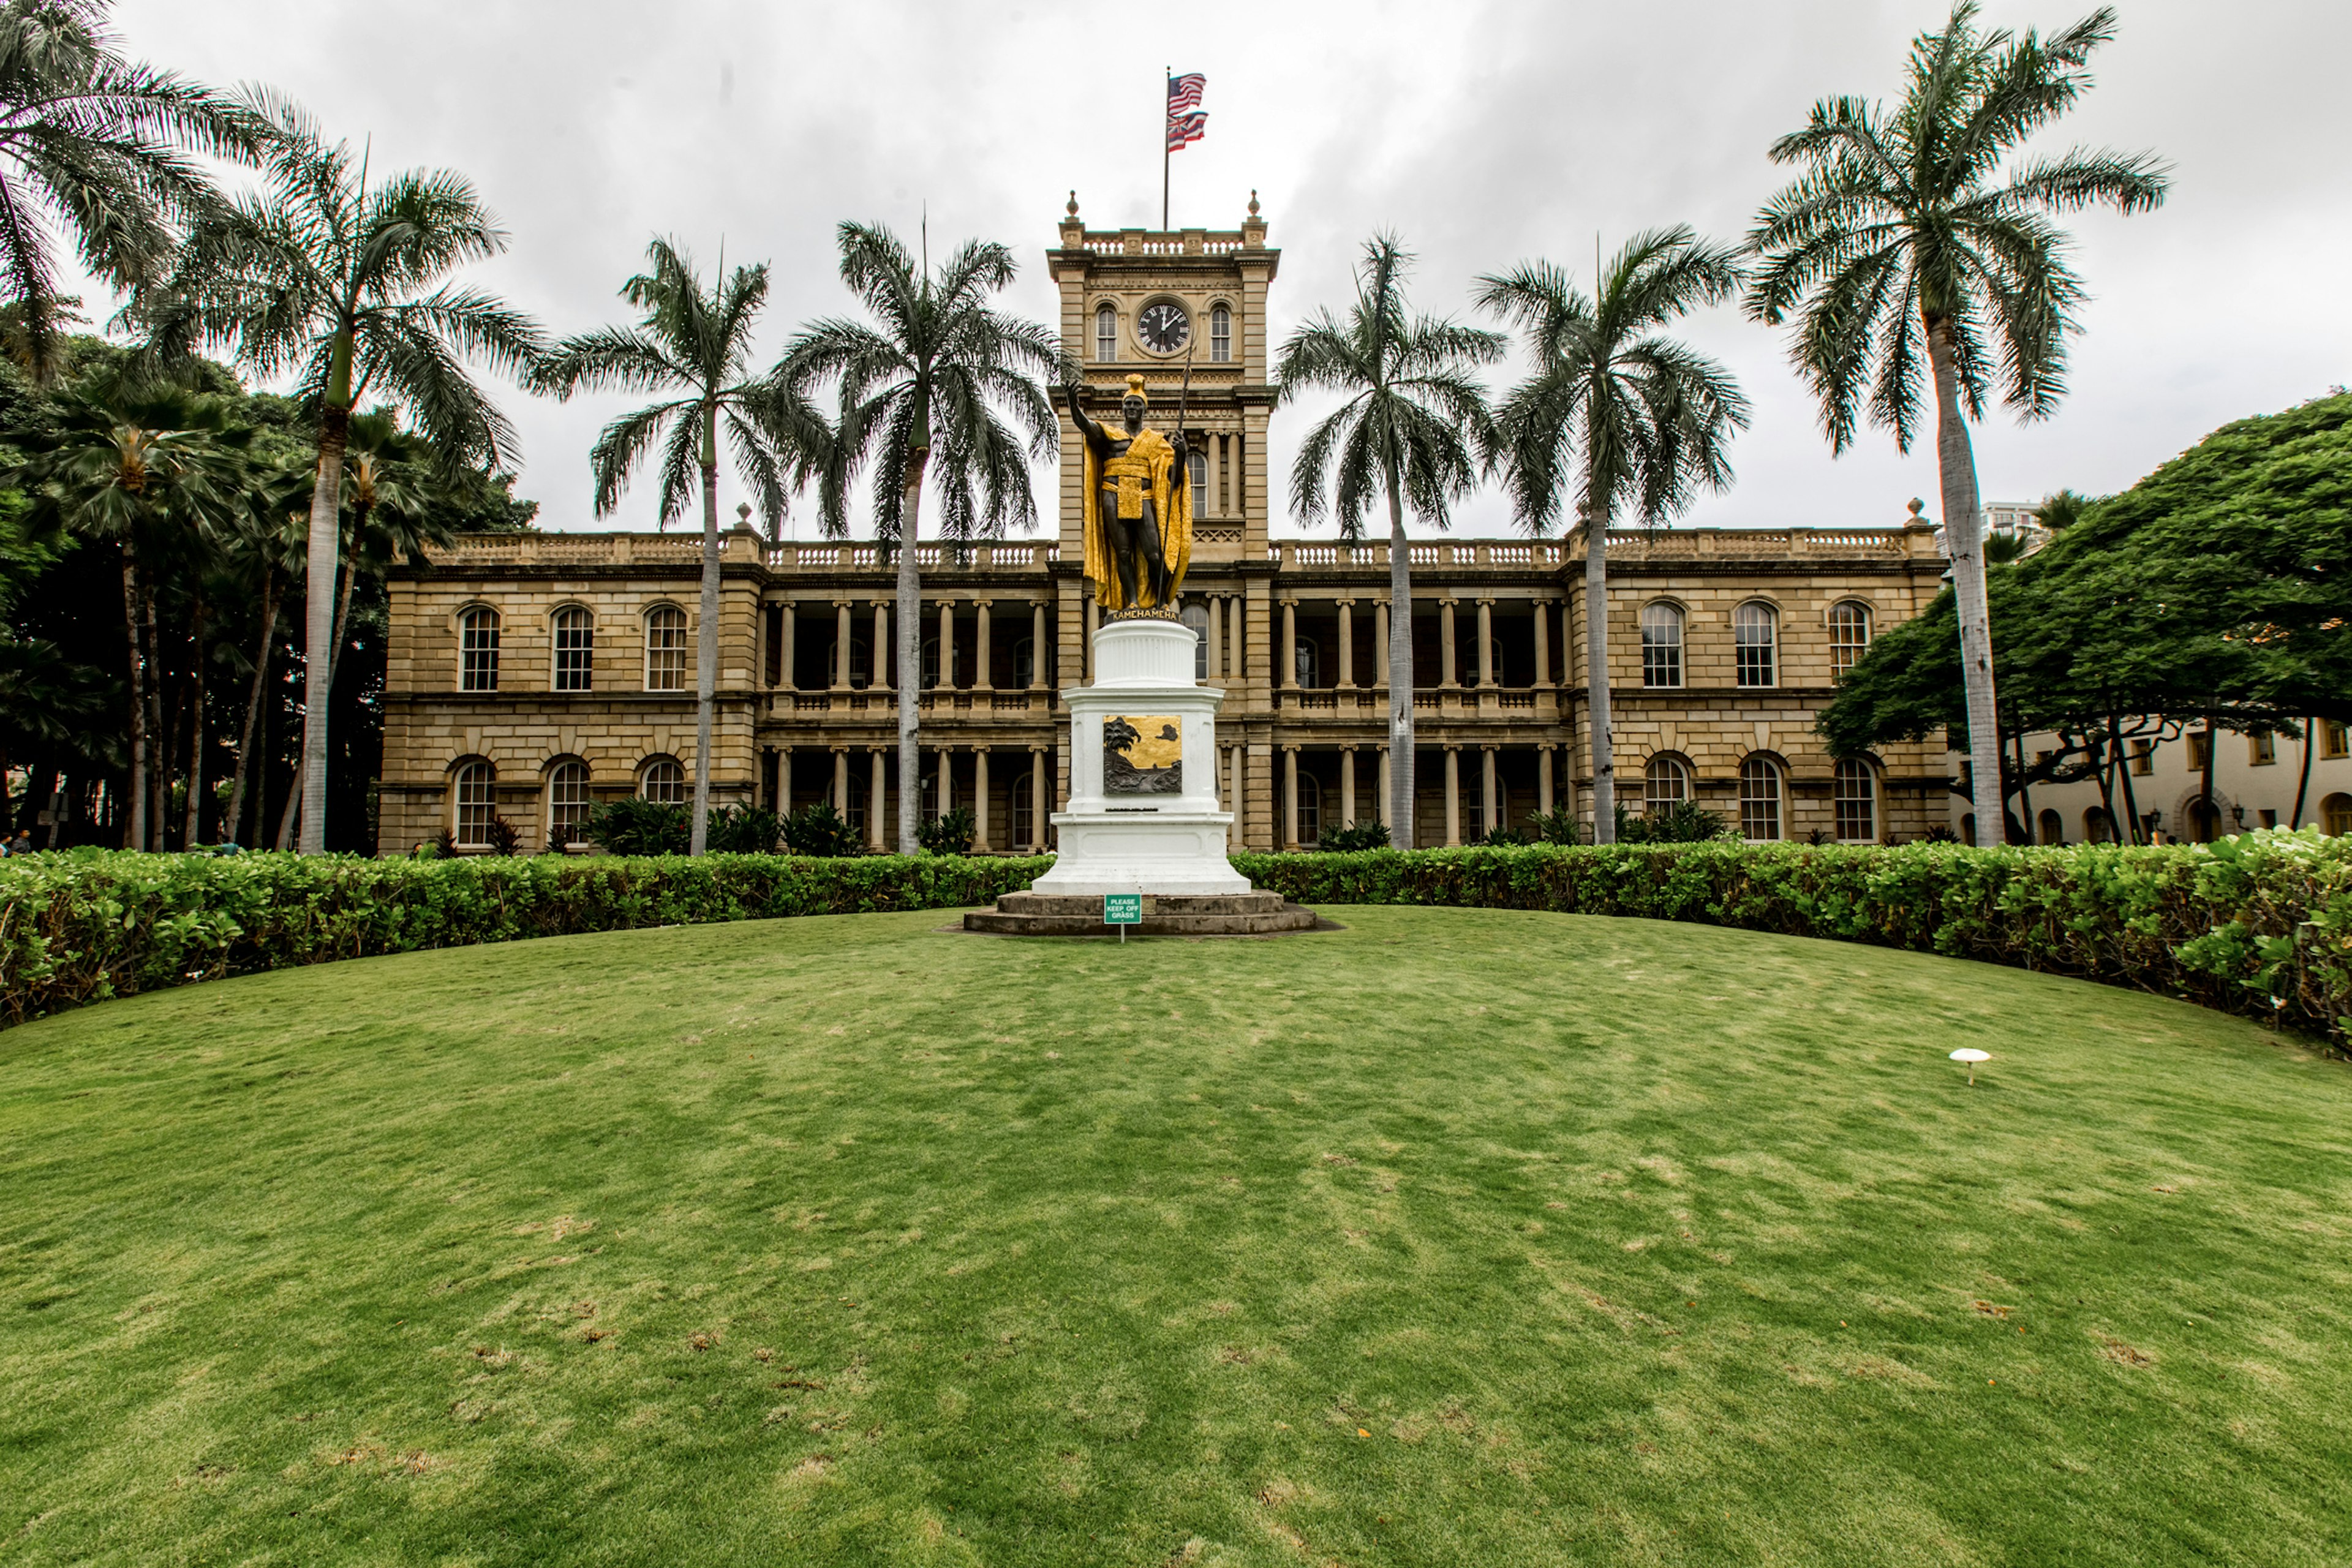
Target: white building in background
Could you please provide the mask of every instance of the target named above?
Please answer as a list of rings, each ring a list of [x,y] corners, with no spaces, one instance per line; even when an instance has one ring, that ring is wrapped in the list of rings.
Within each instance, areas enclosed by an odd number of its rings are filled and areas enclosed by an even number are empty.
[[[2200,842],[2236,832],[2265,827],[2316,826],[2331,836],[2352,836],[2352,725],[2322,720],[2306,741],[2192,730],[2173,741],[2130,742],[2130,807],[2137,809],[2143,837]],[[2033,841],[2043,844],[2113,841],[2119,837],[2095,780],[2062,785],[2038,784],[2030,791]],[[1952,827],[1963,841],[1975,842],[1975,819],[1967,798],[1952,795]],[[2204,746],[2215,746],[2210,804],[2203,793]],[[2027,738],[2028,753],[2055,743],[2044,733]],[[2117,818],[2128,808],[2119,788],[2114,807]],[[2309,749],[2309,782],[2304,782],[2306,744]],[[2294,813],[2299,789],[2304,802],[2299,819]],[[1950,762],[1957,777],[1961,761],[1956,754]],[[2011,810],[2023,809],[2024,802],[2012,798]]]

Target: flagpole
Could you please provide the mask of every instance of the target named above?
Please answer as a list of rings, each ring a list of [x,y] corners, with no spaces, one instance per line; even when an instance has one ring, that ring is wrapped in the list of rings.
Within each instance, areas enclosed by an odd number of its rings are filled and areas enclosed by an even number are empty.
[[[1172,90],[1172,66],[1163,68],[1164,73],[1162,131],[1163,156],[1163,211],[1162,232],[1167,230],[1169,220],[1170,138],[1167,127],[1169,93]]]

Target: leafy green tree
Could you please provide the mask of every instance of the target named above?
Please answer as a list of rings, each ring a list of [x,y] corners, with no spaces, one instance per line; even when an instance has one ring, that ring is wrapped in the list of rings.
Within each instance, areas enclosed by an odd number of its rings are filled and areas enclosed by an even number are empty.
[[[1686,226],[1639,234],[1608,262],[1592,300],[1575,289],[1563,270],[1545,261],[1481,279],[1480,306],[1504,317],[1525,334],[1533,369],[1498,408],[1488,447],[1502,470],[1518,524],[1539,537],[1560,521],[1562,490],[1573,483],[1586,535],[1588,723],[1593,759],[1593,843],[1613,843],[1616,816],[1608,656],[1606,543],[1613,518],[1622,507],[1654,528],[1686,509],[1702,487],[1718,491],[1731,483],[1727,442],[1748,421],[1748,405],[1727,370],[1660,331],[1694,309],[1734,294],[1740,279],[1736,250],[1704,244]]]
[[[1852,96],[1816,102],[1806,128],[1772,143],[1772,160],[1806,170],[1761,210],[1748,239],[1762,264],[1752,278],[1746,306],[1754,319],[1777,325],[1798,314],[1791,357],[1818,399],[1833,451],[1846,448],[1864,411],[1907,452],[1921,423],[1922,369],[1932,384],[1946,538],[1953,562],[1974,776],[1999,778],[2000,751],[1979,492],[1967,419],[1981,419],[1997,382],[2005,403],[2028,420],[2050,416],[2063,395],[2067,347],[2085,290],[2067,260],[2067,237],[2049,216],[2104,204],[2128,214],[2160,205],[2168,178],[2152,155],[2078,150],[2009,164],[2021,144],[2068,110],[2091,83],[2084,62],[2116,31],[2115,11],[2105,6],[2051,37],[1978,28],[1974,3],[1956,4],[1943,30],[1914,39],[1904,97],[1893,110]]]
[[[785,373],[798,395],[836,383],[840,405],[835,444],[820,471],[821,524],[832,537],[846,533],[850,489],[866,462],[875,462],[872,504],[878,539],[897,547],[897,688],[898,727],[898,852],[918,853],[920,792],[919,729],[920,605],[918,552],[922,491],[929,477],[940,500],[941,537],[953,542],[1002,536],[1008,527],[1033,528],[1038,517],[1028,464],[1056,451],[1060,427],[1040,377],[1071,376],[1051,330],[992,309],[988,300],[1012,283],[1018,267],[1008,247],[978,240],[964,243],[935,270],[919,262],[887,227],[846,222],[839,226],[840,277],[874,319],[871,323],[842,318],[820,320],[794,337]]]
[[[71,303],[57,296],[56,230],[63,229],[86,270],[118,286],[132,288],[169,265],[182,227],[215,209],[220,197],[196,160],[199,154],[251,162],[269,142],[269,128],[247,108],[177,76],[124,59],[107,26],[102,0],[10,0],[0,7],[0,285],[12,310],[12,346],[22,363],[45,380],[58,363],[61,310]]]
[[[1389,514],[1391,605],[1389,659],[1391,787],[1386,814],[1402,847],[1412,847],[1415,795],[1411,578],[1404,510],[1440,530],[1449,526],[1449,505],[1474,488],[1491,420],[1486,392],[1474,373],[1504,356],[1503,335],[1410,312],[1402,288],[1413,259],[1395,237],[1383,235],[1368,241],[1356,272],[1357,295],[1344,321],[1323,308],[1295,331],[1282,349],[1276,371],[1281,402],[1313,391],[1339,392],[1344,404],[1309,431],[1294,462],[1290,486],[1294,511],[1311,521],[1335,512],[1344,541],[1360,542],[1365,511],[1383,499]]]
[[[470,359],[517,374],[535,365],[545,345],[538,325],[487,291],[446,280],[451,271],[501,253],[508,240],[467,180],[450,171],[410,171],[371,184],[365,154],[327,141],[310,115],[282,98],[257,90],[250,110],[272,129],[264,187],[195,222],[170,279],[136,293],[125,318],[148,329],[155,356],[167,362],[206,343],[225,344],[259,379],[294,375],[297,398],[316,410],[316,474],[308,517],[305,665],[320,675],[331,658],[344,462],[352,408],[368,395],[396,403],[451,467],[496,466],[513,451],[513,429],[464,365]],[[300,848],[310,854],[325,848],[329,702],[321,690],[305,702]]]
[[[821,458],[826,435],[822,421],[807,416],[779,376],[751,370],[752,339],[769,289],[766,264],[723,271],[706,290],[687,257],[669,240],[656,238],[648,249],[648,269],[625,282],[621,296],[645,313],[637,326],[604,328],[564,339],[542,362],[532,378],[535,387],[562,399],[582,389],[676,394],[608,424],[590,453],[598,517],[614,512],[633,474],[647,454],[659,446],[660,521],[667,528],[699,493],[704,523],[697,684],[697,752],[688,852],[700,856],[707,847],[719,611],[719,556],[717,486],[722,426],[740,476],[772,531],[793,489]]]

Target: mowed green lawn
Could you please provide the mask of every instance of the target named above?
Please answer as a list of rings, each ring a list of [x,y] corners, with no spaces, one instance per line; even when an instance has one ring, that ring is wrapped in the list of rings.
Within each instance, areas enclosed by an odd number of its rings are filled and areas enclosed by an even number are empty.
[[[593,936],[321,966],[110,1004],[0,1034],[0,1558],[7,1563],[1974,1564],[2344,1563],[2352,1536],[2352,1068],[2238,1022],[2161,999],[1917,955],[1672,925],[1503,911],[1335,910],[1348,930],[1267,941],[1040,943],[942,932],[943,914],[816,919]],[[1990,1049],[1974,1089],[1947,1051]]]

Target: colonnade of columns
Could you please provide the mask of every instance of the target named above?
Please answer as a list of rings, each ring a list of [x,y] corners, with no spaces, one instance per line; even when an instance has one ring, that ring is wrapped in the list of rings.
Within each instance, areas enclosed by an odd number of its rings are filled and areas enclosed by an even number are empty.
[[[957,798],[951,757],[968,752],[973,759],[974,851],[1045,844],[1055,795],[1055,752],[1046,747],[1007,748],[976,745],[966,747],[922,747],[929,773],[938,780],[937,811],[941,816],[954,809]],[[877,850],[895,848],[894,793],[897,745],[831,745],[832,781],[820,797],[845,820],[853,818],[853,805],[862,805],[867,846]],[[1012,750],[1017,758],[1025,752],[1025,767],[1016,775],[1028,784],[1027,823],[1013,816],[1015,797],[1007,800],[1001,820],[991,784],[992,758],[998,750]],[[793,748],[777,749],[774,809],[782,816],[793,811]],[[868,752],[868,773],[862,802],[855,800],[852,752]]]
[[[938,639],[939,663],[936,679],[925,684],[929,688],[992,691],[993,617],[999,600],[986,595],[941,595],[931,601],[930,614]],[[871,637],[867,689],[894,691],[892,624],[895,596],[870,599]],[[835,620],[834,655],[825,671],[824,690],[853,690],[854,618],[860,598],[833,599]],[[772,662],[778,688],[800,689],[795,649],[800,601],[784,600],[777,626],[782,647]],[[1025,689],[1041,691],[1047,684],[1048,602],[1041,598],[1027,598],[1030,614],[1031,666]],[[960,602],[972,610],[972,680],[961,683],[956,678]]]
[[[1501,822],[1505,802],[1498,759],[1504,750],[1533,750],[1536,759],[1536,812],[1550,813],[1556,802],[1556,753],[1564,748],[1552,742],[1522,749],[1499,742],[1472,743],[1445,742],[1416,749],[1443,753],[1444,845],[1456,847],[1464,842],[1465,805],[1473,798],[1479,806],[1478,821],[1490,826]],[[1389,747],[1344,744],[1328,749],[1338,753],[1338,813],[1323,819],[1332,824],[1387,820],[1391,770]],[[1278,804],[1280,846],[1292,848],[1302,844],[1302,796],[1299,752],[1327,750],[1297,742],[1285,742],[1278,747],[1281,754]],[[1369,749],[1377,755],[1377,781],[1369,811],[1359,816],[1358,752]],[[1243,748],[1234,747],[1229,763],[1232,799],[1243,799]],[[1478,774],[1467,784],[1476,795],[1465,798],[1461,755],[1466,748],[1478,753]],[[1409,837],[1391,824],[1393,841],[1403,845]]]

